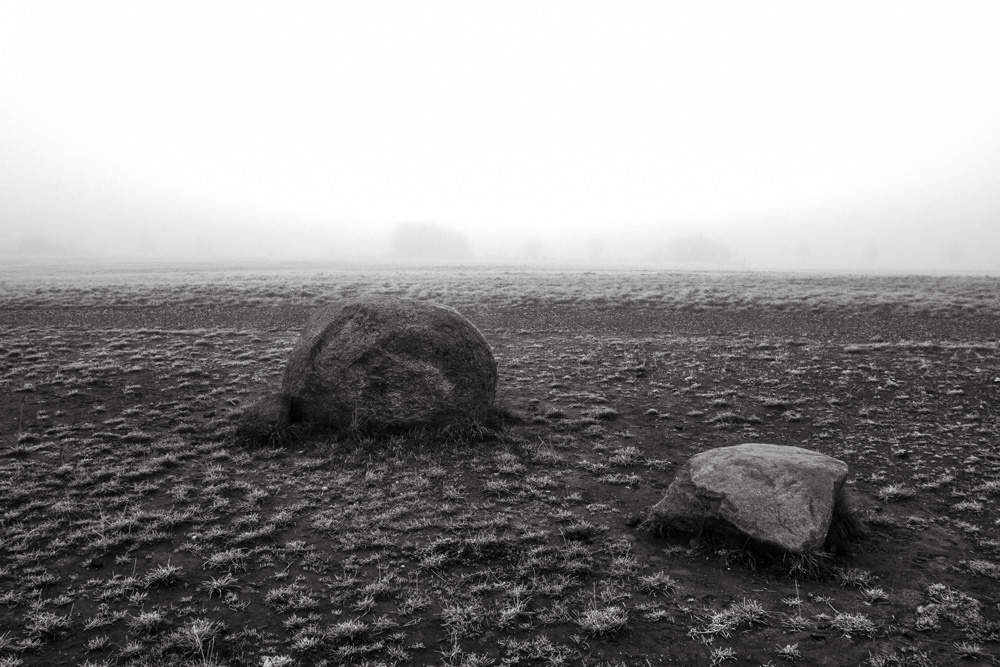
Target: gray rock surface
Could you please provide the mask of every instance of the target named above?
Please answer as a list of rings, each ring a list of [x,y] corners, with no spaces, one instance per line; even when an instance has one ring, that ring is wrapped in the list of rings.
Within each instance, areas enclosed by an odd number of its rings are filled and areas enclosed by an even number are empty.
[[[751,443],[709,450],[693,456],[678,472],[662,501],[652,508],[651,518],[668,528],[684,532],[710,531],[753,540],[759,545],[793,553],[806,553],[820,550],[824,546],[838,500],[848,473],[848,467],[844,462],[825,455],[798,447]]]
[[[236,439],[244,444],[257,445],[271,445],[278,444],[284,431],[290,426],[290,401],[288,396],[280,393],[273,393],[264,396],[242,410],[236,425]]]
[[[371,295],[332,304],[316,312],[308,322],[290,356],[284,376],[282,390],[291,397],[292,421],[308,421],[336,429],[351,427],[361,432],[377,432],[482,418],[494,405],[498,367],[486,339],[469,321],[452,308],[413,299]]]

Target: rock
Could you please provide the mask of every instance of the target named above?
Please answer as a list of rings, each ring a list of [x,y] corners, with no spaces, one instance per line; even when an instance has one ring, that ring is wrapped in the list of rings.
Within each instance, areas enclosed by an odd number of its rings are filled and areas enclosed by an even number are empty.
[[[848,466],[842,461],[802,448],[767,444],[742,444],[705,451],[693,457],[680,469],[662,501],[652,508],[651,516],[664,527],[682,532],[697,533],[706,530],[750,540],[758,546],[799,554],[820,551],[827,541],[837,505],[843,503],[843,486],[848,473]]]
[[[405,298],[370,295],[326,306],[311,317],[290,356],[283,379],[283,391],[291,397],[291,421],[306,421],[337,430],[351,428],[364,434],[482,419],[494,408],[498,367],[486,340],[471,323],[451,307]]]
[[[282,393],[272,393],[260,399],[241,411],[237,420],[235,436],[238,442],[254,445],[272,445],[281,444],[291,422],[290,413],[291,402],[289,395]]]

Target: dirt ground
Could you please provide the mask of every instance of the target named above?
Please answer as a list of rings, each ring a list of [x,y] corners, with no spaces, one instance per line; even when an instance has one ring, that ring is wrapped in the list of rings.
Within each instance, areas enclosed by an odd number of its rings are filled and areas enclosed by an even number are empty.
[[[284,664],[969,665],[1000,663],[1000,450],[1000,321],[993,317],[944,318],[793,312],[673,312],[605,308],[469,309],[465,314],[484,332],[499,362],[501,403],[515,416],[500,441],[434,447],[303,441],[283,450],[239,451],[228,439],[235,411],[274,384],[310,307],[200,307],[6,309],[0,335],[0,664]],[[811,448],[849,463],[856,510],[874,532],[870,539],[827,561],[827,573],[817,579],[698,537],[647,535],[636,523],[663,495],[678,466],[698,451],[748,441]]]

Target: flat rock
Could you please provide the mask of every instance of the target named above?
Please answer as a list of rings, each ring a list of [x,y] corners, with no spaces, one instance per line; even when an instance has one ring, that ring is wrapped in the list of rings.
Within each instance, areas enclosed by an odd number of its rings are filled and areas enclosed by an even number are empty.
[[[750,443],[704,451],[694,456],[680,469],[665,496],[651,511],[651,516],[665,526],[682,532],[697,533],[708,531],[752,540],[759,545],[793,553],[815,552],[823,548],[830,528],[834,508],[849,472],[846,463],[828,456],[798,447]]]
[[[380,295],[371,295],[332,304],[317,311],[307,324],[289,358],[281,390],[291,397],[292,421],[309,421],[339,430],[349,426],[360,432],[377,432],[479,419],[494,407],[498,368],[487,341],[473,325],[453,308],[424,301]]]

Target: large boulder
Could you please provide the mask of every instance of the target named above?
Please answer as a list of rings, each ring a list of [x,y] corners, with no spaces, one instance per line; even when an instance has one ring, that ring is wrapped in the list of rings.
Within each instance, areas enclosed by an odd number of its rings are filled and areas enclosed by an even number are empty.
[[[338,430],[349,427],[359,432],[379,432],[478,420],[490,413],[496,396],[497,366],[489,346],[480,332],[453,308],[414,299],[370,295],[329,305],[316,312],[309,320],[288,360],[281,390],[291,398],[291,421],[307,421]]]
[[[843,503],[844,485],[849,469],[844,462],[816,452],[796,447],[752,443],[708,450],[694,456],[680,469],[662,501],[652,508],[651,519],[668,529],[684,532],[713,532],[750,541],[757,546],[798,554],[821,551],[827,541],[836,506]]]

